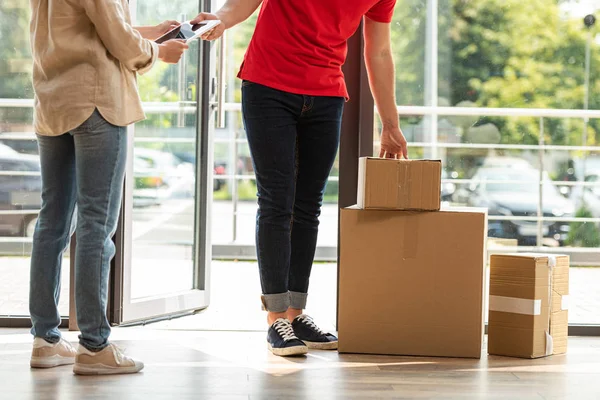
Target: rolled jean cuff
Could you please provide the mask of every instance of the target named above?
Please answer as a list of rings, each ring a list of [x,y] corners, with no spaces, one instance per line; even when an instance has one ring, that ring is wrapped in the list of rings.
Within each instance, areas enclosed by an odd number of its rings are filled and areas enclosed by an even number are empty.
[[[307,298],[308,294],[307,293],[303,293],[290,291],[290,307],[294,309],[300,309],[302,310],[306,308]]]
[[[269,312],[282,313],[287,311],[290,306],[290,295],[287,291],[286,293],[270,294],[262,295],[261,299],[262,303],[262,309]]]

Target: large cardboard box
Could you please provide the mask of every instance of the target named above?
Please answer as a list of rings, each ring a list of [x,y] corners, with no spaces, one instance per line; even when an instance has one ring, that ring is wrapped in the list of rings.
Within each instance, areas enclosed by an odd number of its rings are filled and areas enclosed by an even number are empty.
[[[339,329],[339,352],[399,355],[464,357],[479,358],[482,350],[485,253],[487,226],[486,209],[450,209],[437,212],[418,212],[363,210],[354,207],[341,210],[338,328]]]
[[[502,255],[492,255],[490,259],[490,294],[489,307],[488,354],[528,358],[535,358],[565,353],[567,349],[568,323],[569,265],[569,257],[564,255],[532,254],[506,254]]]
[[[441,194],[441,160],[405,160],[362,157],[359,161],[359,180],[357,202],[359,208],[366,209],[424,210],[435,211],[440,210]]]

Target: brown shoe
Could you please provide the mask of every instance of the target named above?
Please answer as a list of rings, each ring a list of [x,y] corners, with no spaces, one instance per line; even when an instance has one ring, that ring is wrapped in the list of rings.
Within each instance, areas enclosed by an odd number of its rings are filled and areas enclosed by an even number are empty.
[[[61,338],[59,342],[54,344],[47,341],[41,338],[35,338],[34,341],[32,354],[30,362],[30,366],[33,368],[50,368],[65,365],[70,365],[75,363],[76,351],[74,347],[67,341]]]
[[[111,343],[105,348],[98,352],[92,352],[80,345],[76,357],[75,365],[73,371],[76,375],[101,375],[124,374],[130,374],[139,372],[144,368],[144,364],[124,355],[122,351],[115,345]]]

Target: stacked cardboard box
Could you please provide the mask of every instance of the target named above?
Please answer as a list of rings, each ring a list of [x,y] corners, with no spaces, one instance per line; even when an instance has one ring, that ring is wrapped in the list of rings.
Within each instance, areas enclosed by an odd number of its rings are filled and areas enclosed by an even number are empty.
[[[562,255],[534,254],[507,254],[492,256],[490,262],[490,289],[488,343],[488,354],[529,358],[535,358],[565,353],[567,349],[568,323],[569,265],[569,257]]]
[[[440,209],[441,165],[440,160],[420,160],[416,161],[370,158],[364,157],[359,160],[359,180],[357,202],[358,207],[362,209],[416,210],[423,210],[436,211]]]
[[[485,249],[487,226],[487,211],[483,209],[440,209],[441,165],[439,161],[418,160],[414,161],[364,158],[360,160],[360,170],[358,200],[359,206],[343,209],[341,213],[338,331],[340,352],[382,354],[463,357],[480,358],[482,349]],[[431,210],[426,212],[413,210]]]

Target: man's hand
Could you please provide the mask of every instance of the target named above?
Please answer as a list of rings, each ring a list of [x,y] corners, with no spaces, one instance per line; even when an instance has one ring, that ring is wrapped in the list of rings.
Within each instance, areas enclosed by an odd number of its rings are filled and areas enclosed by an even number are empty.
[[[221,37],[225,31],[242,22],[249,18],[252,14],[259,7],[263,0],[226,0],[224,5],[214,14],[205,12],[201,13],[195,18],[191,20],[192,24],[208,20],[219,20],[222,22],[209,32],[205,33],[201,38],[205,40],[215,40]]]
[[[166,33],[180,25],[181,24],[177,21],[173,20],[167,20],[159,24],[154,27],[155,33],[155,38],[153,39],[157,39]]]
[[[221,37],[226,29],[228,28],[226,21],[222,20],[220,21],[222,22],[210,31],[202,35],[202,39],[207,40],[215,40]],[[221,18],[215,14],[203,12],[204,13],[200,13],[195,19],[191,20],[191,24],[194,24],[209,20],[217,20]]]
[[[384,126],[381,133],[381,144],[380,157],[391,158],[403,158],[408,159],[408,155],[407,142],[401,130],[398,126]]]
[[[178,63],[182,56],[185,50],[189,48],[189,47],[184,40],[177,39],[173,39],[158,45],[159,47],[159,51],[158,58],[164,62],[170,64],[174,64]]]

